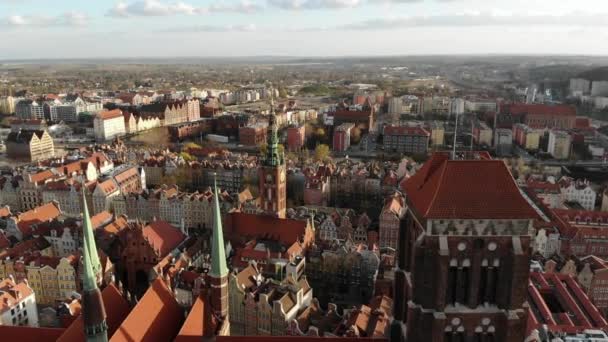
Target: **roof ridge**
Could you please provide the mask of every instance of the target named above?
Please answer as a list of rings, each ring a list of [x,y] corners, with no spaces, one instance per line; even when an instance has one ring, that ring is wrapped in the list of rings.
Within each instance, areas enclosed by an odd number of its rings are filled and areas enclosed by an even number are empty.
[[[425,211],[424,216],[427,216],[432,208],[438,194],[440,188],[443,183],[445,171],[446,171],[448,162],[449,160],[447,159],[442,162],[443,168],[439,177],[437,186],[435,187],[433,196],[429,202],[427,206],[426,213]],[[426,179],[430,178],[430,176],[427,176],[424,183],[422,184],[426,183]]]

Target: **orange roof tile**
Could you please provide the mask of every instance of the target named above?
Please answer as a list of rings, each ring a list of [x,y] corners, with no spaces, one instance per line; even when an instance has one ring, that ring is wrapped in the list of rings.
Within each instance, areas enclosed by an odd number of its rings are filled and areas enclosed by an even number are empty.
[[[113,216],[111,212],[105,211],[103,211],[91,217],[91,222],[93,229],[96,229],[112,221]]]
[[[50,221],[55,218],[61,215],[61,212],[57,205],[53,202],[50,202],[30,210],[21,214],[16,217],[19,230],[25,235],[31,234],[32,229],[31,227],[32,225]]]
[[[111,223],[107,225],[103,228],[106,233],[115,234],[117,234],[128,226],[128,222],[126,218],[124,216],[120,216],[120,217],[114,219]]]
[[[155,250],[159,250],[161,256],[166,255],[178,246],[186,237],[182,232],[167,222],[162,220],[158,220],[149,223],[142,231],[143,235],[150,243]]]
[[[199,296],[195,301],[179,333],[173,342],[178,342],[199,341],[202,339],[204,326],[204,316],[211,313],[205,311],[205,304],[203,298]]]
[[[435,153],[416,174],[403,183],[404,190],[416,211],[425,218],[482,219],[534,219],[538,217],[534,210],[523,197],[515,181],[503,161],[499,160],[449,160],[449,153]]]
[[[298,241],[305,236],[308,222],[294,219],[282,219],[269,216],[234,212],[228,215],[226,231],[227,232],[236,236],[266,238],[279,241],[284,244],[290,246],[295,242]]]
[[[5,205],[4,207],[0,208],[0,217],[4,218],[5,217],[11,216],[10,207]]]
[[[139,175],[136,167],[131,167],[118,174],[115,175],[114,178],[119,185],[128,179],[133,176],[137,176]]]
[[[111,336],[118,328],[129,313],[129,304],[122,296],[117,288],[113,284],[109,284],[102,292],[102,297],[107,316],[106,321],[108,328],[108,336]],[[65,331],[56,341],[60,342],[85,341],[83,322],[82,316],[79,316]]]
[[[99,113],[98,112],[98,117],[104,120],[112,119],[115,118],[119,117],[123,117],[121,110],[117,109],[113,109],[115,110],[106,110]]]
[[[32,294],[33,290],[24,282],[17,283],[9,278],[0,281],[0,313],[9,310],[19,303],[28,296]]]
[[[160,278],[156,278],[152,283],[144,295],[111,338],[110,341],[115,342],[125,342],[138,341],[142,342],[171,341],[178,333],[183,321],[183,311],[174,298],[171,292]]]
[[[50,170],[46,170],[39,172],[32,175],[30,177],[31,182],[36,183],[44,182],[44,181],[53,177],[54,175],[54,173]]]
[[[98,184],[97,186],[106,194],[110,194],[118,190],[118,187],[117,187],[115,182],[111,179],[108,179],[104,181],[99,183]]]

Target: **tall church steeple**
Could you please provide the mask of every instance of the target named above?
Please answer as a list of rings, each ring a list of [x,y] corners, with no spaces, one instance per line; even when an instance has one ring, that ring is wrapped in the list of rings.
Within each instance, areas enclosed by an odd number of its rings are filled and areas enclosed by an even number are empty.
[[[286,170],[285,166],[284,153],[280,148],[279,142],[277,117],[274,108],[274,90],[271,88],[270,114],[267,138],[267,151],[259,168],[258,172],[260,200],[261,208],[266,215],[270,215],[276,217],[285,218],[286,214]]]
[[[87,204],[83,188],[82,198],[83,216],[83,264],[84,270],[82,278],[83,282],[83,294],[82,298],[83,304],[83,313],[85,334],[87,342],[104,342],[108,341],[107,333],[106,314],[101,292],[98,287],[98,277],[101,272],[101,266],[98,255]]]
[[[278,128],[276,115],[274,107],[274,91],[275,90],[271,89],[270,114],[269,119],[269,123],[267,135],[267,153],[264,161],[264,165],[269,166],[276,166],[284,164],[284,156],[283,152],[279,150]]]
[[[209,273],[211,289],[211,305],[216,316],[221,318],[226,319],[228,315],[228,276],[229,272],[226,263],[225,247],[223,235],[222,218],[219,203],[219,196],[216,182],[214,179],[214,215],[212,237],[211,245],[212,249],[211,254],[211,269]]]

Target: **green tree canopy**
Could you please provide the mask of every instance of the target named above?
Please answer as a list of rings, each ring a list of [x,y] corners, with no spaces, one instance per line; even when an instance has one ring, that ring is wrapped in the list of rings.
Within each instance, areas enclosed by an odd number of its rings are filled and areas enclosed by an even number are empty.
[[[324,144],[320,144],[315,148],[314,157],[316,161],[326,161],[330,156],[330,151],[329,146]]]

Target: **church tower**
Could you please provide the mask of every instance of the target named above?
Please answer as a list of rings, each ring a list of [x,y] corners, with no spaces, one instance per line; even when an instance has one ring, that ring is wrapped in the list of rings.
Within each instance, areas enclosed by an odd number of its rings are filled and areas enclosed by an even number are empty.
[[[274,106],[273,92],[271,89],[271,110],[268,129],[267,140],[267,152],[258,171],[260,203],[261,208],[265,214],[281,218],[286,218],[286,171],[283,151],[279,151],[278,126]]]
[[[98,282],[101,271],[101,264],[100,264],[88,209],[83,189],[83,235],[84,239],[83,248],[83,264],[84,270],[82,278],[83,284],[83,294],[82,298],[83,304],[83,313],[85,334],[87,342],[108,342],[107,331],[106,314],[101,292],[98,287]]]
[[[209,273],[210,287],[211,306],[215,316],[222,319],[227,323],[229,309],[228,284],[228,278],[229,272],[226,263],[225,247],[223,233],[221,213],[220,211],[217,185],[215,181],[214,188],[214,215],[212,236],[211,265],[211,269]]]

